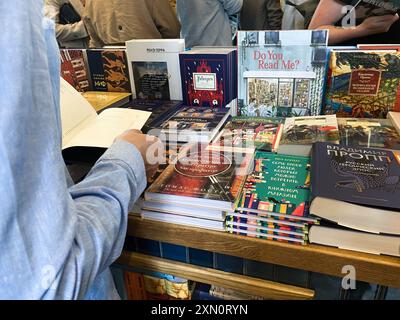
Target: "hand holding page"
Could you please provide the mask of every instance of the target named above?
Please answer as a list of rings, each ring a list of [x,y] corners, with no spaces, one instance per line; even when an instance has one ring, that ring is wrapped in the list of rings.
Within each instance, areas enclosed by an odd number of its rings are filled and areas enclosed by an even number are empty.
[[[61,110],[62,132],[62,150],[66,149],[70,147],[95,147],[106,148],[110,147],[117,136],[129,129],[136,129],[140,130],[144,125],[150,116],[150,112],[131,109],[126,109],[112,108],[104,110],[99,116],[87,100],[67,82],[61,78]]]

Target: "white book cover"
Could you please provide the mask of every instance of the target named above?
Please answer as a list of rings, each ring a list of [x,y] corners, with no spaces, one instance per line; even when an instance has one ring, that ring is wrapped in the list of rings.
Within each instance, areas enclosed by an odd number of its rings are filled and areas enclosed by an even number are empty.
[[[107,148],[111,146],[117,136],[129,129],[141,129],[144,125],[151,114],[150,112],[136,110],[132,109],[112,108],[105,110],[99,115],[86,99],[66,81],[61,78],[60,97],[61,118],[62,128],[62,149],[79,146],[84,147],[96,147]]]
[[[179,53],[185,50],[185,43],[184,39],[143,39],[139,40],[131,40],[126,42],[128,64],[133,97],[140,99],[175,100],[182,100],[181,76],[179,58]]]

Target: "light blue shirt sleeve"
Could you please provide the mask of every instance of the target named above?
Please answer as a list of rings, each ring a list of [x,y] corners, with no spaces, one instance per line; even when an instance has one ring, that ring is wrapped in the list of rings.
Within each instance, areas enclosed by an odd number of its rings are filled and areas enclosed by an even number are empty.
[[[224,8],[228,15],[232,15],[238,13],[241,9],[243,4],[243,0],[220,0]]]
[[[59,54],[54,32],[54,25],[43,19],[43,0],[35,0],[16,0],[11,2],[0,1],[0,53],[0,74],[3,80],[0,86],[0,281],[0,299],[108,299],[117,297],[108,267],[121,254],[127,226],[127,216],[129,208],[143,191],[146,184],[144,163],[139,152],[133,145],[120,141],[111,146],[92,169],[84,181],[69,188],[65,174],[65,167],[61,154],[61,139],[59,101]]]

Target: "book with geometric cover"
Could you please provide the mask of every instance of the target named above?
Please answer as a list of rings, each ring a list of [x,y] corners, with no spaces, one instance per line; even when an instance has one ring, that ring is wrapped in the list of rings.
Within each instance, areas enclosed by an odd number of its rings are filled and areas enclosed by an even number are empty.
[[[310,216],[308,210],[309,206],[310,186],[310,161],[309,157],[304,157],[283,155],[261,152],[257,152],[256,155],[254,172],[249,175],[245,183],[237,210],[243,212],[265,213],[272,217],[279,219],[285,219],[313,223],[317,223],[317,218]]]
[[[60,49],[61,65],[61,77],[65,80],[78,91],[81,92],[89,91],[91,88],[90,83],[89,70],[86,63],[86,49]]]
[[[321,110],[328,58],[327,44],[328,34],[327,30],[297,30],[293,31],[239,31],[237,36],[238,48],[238,104],[239,116],[276,117],[319,115]]]
[[[367,147],[400,150],[400,136],[390,119],[380,119],[338,118],[338,123],[340,134],[340,144],[350,147]]]
[[[245,151],[250,150],[249,152],[254,152],[254,148],[259,151],[276,152],[279,143],[283,125],[282,126],[283,118],[269,118],[247,117],[233,117],[225,126],[215,138],[209,148],[222,148],[225,150]]]
[[[118,92],[131,93],[131,88],[129,78],[129,73],[125,49],[90,49],[86,51],[91,79],[94,91]]]
[[[243,184],[252,162],[253,155],[249,154],[239,154],[225,153],[222,151],[211,151],[206,149],[200,145],[190,149],[178,157],[176,163],[170,164],[145,193],[145,197],[146,201],[154,201],[176,203],[198,207],[209,208],[228,211],[232,211],[240,193]]]
[[[339,117],[374,118],[386,118],[388,111],[400,111],[400,80],[399,76],[400,68],[400,52],[390,51],[346,51],[334,50],[331,54],[329,75],[327,88],[326,103],[324,111],[325,114],[335,114]]]

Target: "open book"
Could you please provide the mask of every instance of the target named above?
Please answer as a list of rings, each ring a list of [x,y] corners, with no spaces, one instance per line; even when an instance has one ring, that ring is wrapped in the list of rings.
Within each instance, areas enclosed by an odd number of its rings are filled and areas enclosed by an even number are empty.
[[[62,150],[72,147],[95,147],[106,148],[110,147],[117,136],[129,129],[141,129],[148,119],[151,114],[150,112],[131,109],[113,108],[105,110],[99,115],[86,99],[67,82],[61,78],[61,111],[62,133]]]

